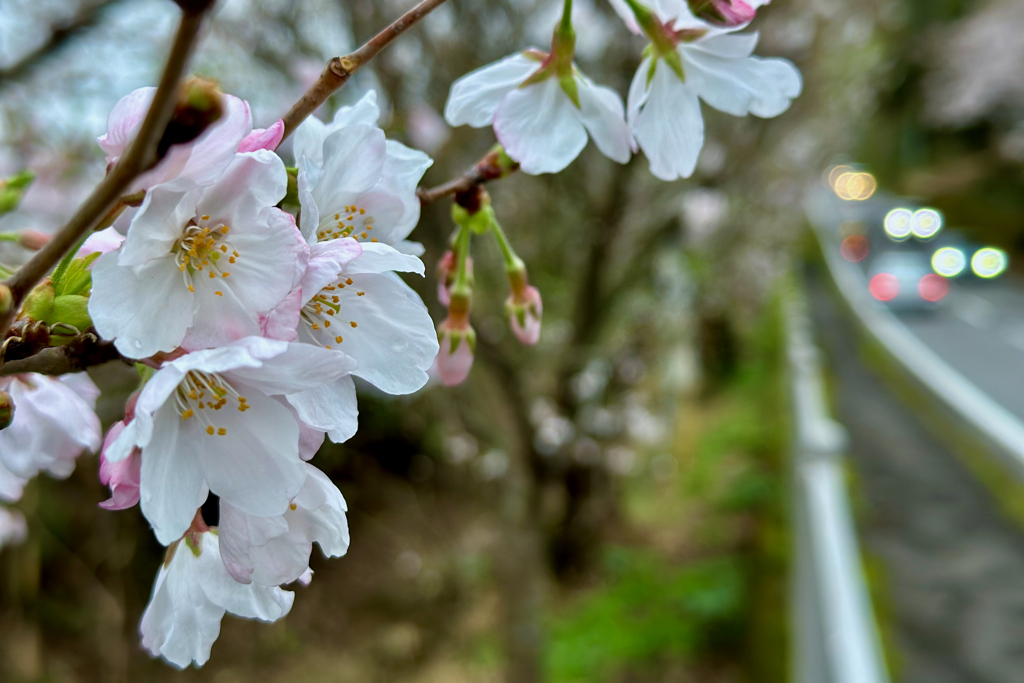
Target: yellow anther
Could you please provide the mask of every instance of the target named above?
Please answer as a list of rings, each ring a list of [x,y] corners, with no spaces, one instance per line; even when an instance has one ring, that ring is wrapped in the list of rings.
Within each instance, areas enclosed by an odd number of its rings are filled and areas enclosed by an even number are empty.
[[[222,297],[223,296],[223,292],[221,291],[215,291],[215,294]]]
[[[351,321],[350,324],[352,328],[356,328],[357,327],[357,323],[355,321]]]
[[[203,215],[202,217],[201,215],[201,220],[208,220],[210,219],[210,215]]]
[[[229,275],[230,277],[230,272],[225,272],[222,274],[222,278],[227,278]]]
[[[214,279],[216,276],[214,272],[210,271],[209,275],[210,279]]]
[[[226,435],[227,431],[225,430],[227,429],[222,427],[217,430],[218,435],[222,435],[220,436]]]
[[[221,245],[221,249],[220,247],[221,252],[225,253],[228,251],[228,247],[225,245]]]
[[[190,284],[188,287],[189,291],[194,293],[195,291],[194,286]]]
[[[339,335],[335,337],[335,342],[340,344],[341,343],[343,342],[343,337]]]
[[[363,296],[365,295],[365,291],[359,291],[361,292],[357,292],[357,296]]]
[[[312,329],[315,330],[319,330],[320,328],[318,324],[314,323],[312,325]]]
[[[188,409],[182,413],[182,420],[186,420],[194,416],[194,412],[190,409]]]
[[[234,264],[236,260],[236,257],[232,256],[230,257],[229,258],[229,263]]]
[[[215,432],[213,425],[206,427],[206,431],[208,435],[213,435]]]
[[[326,320],[324,323],[324,325],[327,329],[328,328],[331,326],[331,322],[330,320]]]
[[[353,284],[353,280],[351,278],[347,278],[346,280],[346,284],[350,285]]]
[[[360,208],[359,211],[360,215],[364,215],[366,212],[365,208]]]
[[[289,508],[293,511],[295,511],[297,508],[296,504],[293,502],[289,504]]]

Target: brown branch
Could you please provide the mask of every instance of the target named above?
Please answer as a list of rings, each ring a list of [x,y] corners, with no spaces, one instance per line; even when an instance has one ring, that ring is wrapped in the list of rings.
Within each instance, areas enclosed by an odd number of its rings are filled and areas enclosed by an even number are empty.
[[[335,92],[343,86],[357,70],[368,62],[404,32],[447,0],[422,0],[422,1],[354,52],[346,56],[332,58],[318,80],[283,117],[284,127],[283,139],[287,138],[307,118]]]
[[[46,59],[55,55],[65,48],[76,38],[98,25],[100,16],[110,6],[124,0],[104,0],[83,7],[73,16],[52,26],[49,39],[39,47],[22,56],[15,62],[0,70],[0,88],[7,82],[14,80],[28,73]]]
[[[24,298],[81,238],[96,227],[100,220],[112,210],[134,180],[158,161],[157,147],[170,121],[178,96],[179,85],[188,65],[204,19],[212,3],[204,2],[193,8],[182,2],[183,14],[159,84],[147,114],[132,144],[67,224],[21,268],[0,286],[0,302],[7,305],[0,312],[0,330],[8,329]]]
[[[25,373],[36,373],[55,376],[82,371],[90,367],[116,360],[124,360],[111,342],[99,340],[93,335],[84,335],[62,346],[47,348],[34,355],[22,359],[7,361],[0,369],[0,376],[7,376]]]
[[[429,189],[421,188],[417,190],[417,195],[422,205],[430,204],[447,196],[464,194],[489,181],[502,178],[518,169],[518,164],[513,162],[511,166],[502,164],[503,152],[499,149],[493,149],[463,175],[438,186]],[[506,162],[510,161],[505,156]]]

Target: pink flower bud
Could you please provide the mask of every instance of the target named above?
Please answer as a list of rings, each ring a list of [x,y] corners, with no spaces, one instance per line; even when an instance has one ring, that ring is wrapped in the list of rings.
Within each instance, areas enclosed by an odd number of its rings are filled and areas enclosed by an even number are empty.
[[[527,285],[518,292],[514,292],[506,301],[506,309],[512,331],[521,343],[527,345],[535,345],[539,340],[541,328],[542,302],[539,290],[535,287]]]
[[[106,459],[106,452],[109,447],[125,428],[125,422],[117,422],[109,429],[104,441],[100,456],[99,476],[101,483],[109,486],[111,491],[111,498],[98,504],[103,508],[109,510],[123,510],[133,506],[139,502],[141,462],[141,452],[136,447],[129,457],[119,462],[111,462]]]
[[[454,284],[458,263],[454,250],[447,250],[437,264],[438,296],[438,301],[445,306],[449,306],[451,301],[450,296],[450,287]],[[467,275],[472,283],[473,266],[472,257],[467,256],[466,263]]]
[[[756,9],[743,0],[690,0],[691,8],[697,16],[713,24],[726,27],[733,27],[748,23],[754,19],[756,14]]]
[[[49,241],[50,236],[44,233],[31,229],[26,229],[21,232],[18,237],[18,243],[25,248],[33,250],[39,250]]]
[[[440,348],[433,368],[445,386],[454,386],[462,383],[467,377],[473,365],[476,342],[476,334],[469,322],[467,314],[451,314],[438,327],[438,337]]]

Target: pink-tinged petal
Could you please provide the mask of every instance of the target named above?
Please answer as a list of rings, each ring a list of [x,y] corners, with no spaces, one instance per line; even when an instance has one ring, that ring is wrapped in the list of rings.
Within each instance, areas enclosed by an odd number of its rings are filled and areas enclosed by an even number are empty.
[[[495,134],[509,156],[520,163],[520,169],[527,174],[559,173],[580,154],[587,142],[587,133],[580,119],[580,112],[562,89],[557,78],[550,78],[540,83],[512,90],[503,100],[494,117]]]
[[[113,227],[108,227],[101,231],[94,233],[88,237],[75,256],[79,258],[87,256],[94,253],[105,254],[115,251],[120,248],[126,238]]]
[[[297,340],[297,331],[300,320],[300,314],[303,302],[303,291],[301,287],[293,290],[273,311],[260,317],[260,335],[268,338],[289,342]]]
[[[93,286],[89,304],[89,313],[98,332],[106,339],[113,339],[119,351],[129,358],[145,358],[160,351],[171,352],[181,343],[193,321],[195,311],[194,294],[188,291],[177,266],[172,258],[155,259],[135,269],[118,265],[118,253],[111,253],[98,258],[92,269]]]
[[[242,338],[261,335],[260,315],[240,300],[236,294],[237,287],[230,286],[219,277],[212,280],[202,277],[196,277],[194,286],[195,290],[194,297],[197,313],[191,326],[180,343],[181,347],[187,351],[199,350],[217,347]]]
[[[108,163],[120,156],[134,137],[148,109],[156,90],[156,87],[144,87],[134,91],[119,100],[108,117],[106,133],[96,140],[106,154]]]
[[[747,24],[756,17],[756,8],[743,0],[712,0],[704,5],[703,11],[699,12],[699,17],[717,26],[735,28],[739,28]]]
[[[265,150],[235,155],[230,164],[216,183],[206,189],[197,203],[193,216],[199,214],[211,216],[202,224],[214,226],[225,223],[232,231],[243,230],[266,207],[273,207],[285,196],[287,189],[287,174],[283,161],[275,153]],[[179,236],[184,223],[179,226]]]
[[[283,516],[259,518],[247,514],[222,500],[218,525],[219,547],[224,565],[230,575],[239,583],[248,584],[252,582],[256,564],[255,558],[252,557],[252,548],[260,546],[264,546],[276,537],[285,535],[288,531],[288,524]],[[308,554],[303,565],[308,564]]]
[[[255,129],[241,141],[237,151],[240,153],[257,151],[258,150],[275,150],[282,140],[284,131],[284,121],[280,119],[267,129]]]
[[[299,428],[299,455],[302,460],[307,461],[311,460],[319,450],[323,444],[326,438],[326,432],[321,430],[311,427],[302,421],[296,409],[283,397],[275,395],[275,399],[289,410],[295,418]]]
[[[111,498],[106,501],[99,503],[99,507],[110,510],[120,510],[127,509],[138,503],[140,494],[141,452],[136,448],[128,459],[115,462],[106,460],[105,452],[125,428],[125,422],[117,422],[108,430],[100,456],[99,476],[101,483],[110,487],[111,491]]]
[[[468,125],[477,128],[486,127],[492,124],[497,110],[504,98],[539,68],[540,63],[522,53],[517,53],[467,74],[453,83],[445,108],[444,117],[450,126]]]
[[[661,179],[668,181],[691,176],[695,170],[704,139],[704,126],[697,94],[690,84],[682,82],[674,72],[664,63],[659,63],[651,83],[648,97],[633,126],[633,133],[640,147],[648,158],[652,174]]]
[[[581,105],[580,114],[583,123],[595,144],[604,155],[619,163],[625,163],[631,158],[631,138],[625,118],[625,110],[621,97],[613,89],[595,85],[586,80],[578,81],[578,93]]]
[[[310,255],[309,264],[303,277],[301,284],[304,294],[303,304],[318,293],[325,287],[335,283],[344,269],[355,259],[363,253],[363,247],[353,238],[342,238],[314,244],[310,247]]]

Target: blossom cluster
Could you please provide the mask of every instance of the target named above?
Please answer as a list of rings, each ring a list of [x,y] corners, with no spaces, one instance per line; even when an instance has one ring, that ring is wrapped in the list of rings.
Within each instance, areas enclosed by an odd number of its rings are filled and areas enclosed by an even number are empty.
[[[140,626],[144,648],[178,667],[207,662],[225,613],[272,622],[288,613],[295,596],[285,585],[312,581],[309,563],[314,542],[328,558],[344,555],[349,545],[346,502],[337,486],[310,462],[326,439],[342,443],[358,430],[356,377],[392,396],[414,393],[433,375],[449,386],[464,381],[473,363],[477,337],[469,321],[473,294],[471,239],[490,233],[502,252],[510,289],[505,311],[516,339],[529,346],[539,341],[543,305],[479,181],[458,195],[452,214],[456,229],[438,268],[438,298],[449,314],[436,328],[421,299],[398,274],[424,274],[421,245],[407,239],[419,220],[421,201],[416,190],[432,159],[384,135],[373,91],[326,122],[311,117],[295,130],[291,168],[276,151],[284,136],[284,121],[256,130],[246,101],[219,93],[219,117],[198,139],[171,147],[161,162],[134,180],[121,214],[69,256],[24,301],[19,318],[26,324],[46,324],[55,346],[90,330],[138,367],[140,382],[119,419],[104,434],[94,409],[98,391],[84,372],[57,378],[27,373],[0,379],[0,502],[16,502],[27,480],[42,472],[66,478],[82,453],[100,451],[99,478],[111,491],[100,507],[119,511],[138,506],[167,550]],[[753,19],[759,0],[653,0],[650,8],[634,0],[610,0],[632,30],[650,39],[624,105],[619,94],[590,80],[576,67],[570,2],[548,51],[530,49],[468,74],[453,84],[444,115],[451,125],[492,126],[500,143],[483,161],[490,180],[519,169],[532,174],[560,172],[593,140],[601,153],[622,164],[642,149],[655,176],[668,180],[692,175],[704,139],[699,100],[730,114],[769,117],[782,113],[801,89],[800,73],[786,60],[751,57],[758,35],[731,35]],[[145,87],[119,100],[98,142],[110,167],[127,153],[156,91]],[[0,505],[0,545],[23,538],[27,522],[15,509]],[[220,510],[212,527],[201,514],[214,505]]]

